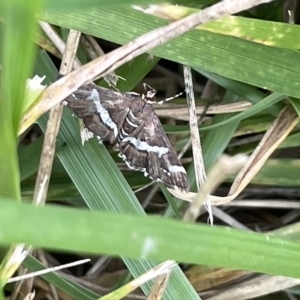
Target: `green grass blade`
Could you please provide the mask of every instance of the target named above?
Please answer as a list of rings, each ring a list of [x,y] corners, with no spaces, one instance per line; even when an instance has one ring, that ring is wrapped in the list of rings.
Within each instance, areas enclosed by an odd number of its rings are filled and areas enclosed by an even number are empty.
[[[65,278],[59,275],[54,272],[42,275],[41,276],[41,277],[56,287],[75,299],[81,300],[80,299],[88,300],[95,299],[99,298],[99,295],[74,282],[72,282]],[[28,255],[22,264],[25,268],[28,268],[31,272],[36,271],[44,269],[46,269],[40,262],[33,257],[29,255]]]
[[[149,0],[115,0],[112,2],[108,0],[85,0],[84,2],[80,0],[64,0],[63,2],[58,0],[45,0],[45,8],[48,9],[60,9],[68,11],[72,10],[80,10],[96,6],[114,6],[126,3],[127,4],[149,4]],[[154,0],[150,3],[164,3],[164,0]],[[181,4],[190,2],[190,0],[180,0]],[[168,2],[172,3],[177,4],[177,1],[171,0]]]
[[[205,71],[195,68],[195,70],[207,78],[211,80],[221,86],[225,89],[240,97],[249,101],[254,104],[258,103],[266,97],[265,93],[260,91],[255,87],[248,84],[226,78],[210,72]],[[276,117],[279,113],[283,107],[283,104],[277,103],[270,107],[266,108],[267,113],[268,112]]]
[[[32,0],[25,2],[20,0],[12,1],[6,0],[1,2],[1,15],[4,25],[1,29],[0,42],[0,64],[1,68],[0,91],[0,138],[2,146],[0,149],[0,196],[20,201],[21,197],[17,153],[17,134],[20,120],[25,104],[25,82],[31,69],[34,55],[34,47],[32,42],[36,28],[36,21],[35,17],[40,7],[42,1],[36,1]],[[19,266],[22,260],[23,255],[20,253],[22,246],[11,246],[6,255],[0,263],[0,298],[2,298],[2,289],[9,278]]]
[[[269,186],[279,186],[292,187],[296,187],[300,186],[299,170],[300,166],[300,159],[281,159],[269,159],[260,170],[257,174],[251,181],[252,184],[264,185]],[[231,181],[234,178],[230,177]]]
[[[1,65],[2,69],[1,78],[0,105],[0,140],[5,147],[0,147],[0,195],[15,198],[20,198],[18,169],[16,151],[18,126],[24,104],[25,81],[31,69],[34,52],[34,48],[32,42],[36,25],[35,16],[40,6],[40,1],[37,2],[32,0],[26,2],[22,1],[12,1],[6,0],[2,5],[3,10],[1,13],[5,26],[3,26],[3,34],[1,38]],[[19,53],[22,48],[22,55]]]
[[[293,49],[298,50],[300,46],[300,40],[293,38],[298,35],[299,29],[299,25],[291,24],[248,18],[237,16],[224,16],[218,19],[196,27],[196,29],[208,31],[225,35],[229,35],[240,38],[271,46]],[[153,12],[153,15],[157,15],[160,17],[164,16],[164,19],[171,19],[172,21],[177,20],[193,13],[200,12],[196,8],[171,5],[164,5]],[[157,14],[158,10],[160,14]]]
[[[300,73],[298,66],[300,62],[300,55],[298,51],[267,46],[237,38],[214,33],[197,30],[193,30],[152,50],[151,53],[157,56],[171,60],[233,79],[290,96],[300,97],[300,82],[289,79],[299,77]],[[57,25],[78,30],[116,43],[123,44],[142,34],[165,24],[165,20],[153,17],[134,10],[130,6],[120,5],[112,8],[104,7],[65,13],[58,10],[45,10],[40,17],[44,20]]]
[[[263,110],[270,107],[280,101],[286,98],[285,95],[284,95],[277,93],[273,93],[258,103],[253,105],[253,106],[238,114],[222,122],[213,125],[202,127],[201,126],[200,131],[210,130],[216,128],[229,124],[231,122],[236,122],[240,121],[257,113],[258,113]]]
[[[20,180],[22,181],[29,177],[29,176],[34,174],[37,171],[40,159],[40,155],[43,142],[43,137],[40,137],[37,139],[29,145],[25,147],[22,147],[18,149],[19,164],[20,176]]]
[[[128,215],[124,214],[103,212],[97,212],[52,206],[40,207],[35,207],[29,204],[17,203],[3,199],[0,214],[1,244],[24,243],[46,248],[93,253],[101,253],[139,258],[143,260],[150,259],[158,260],[171,259],[188,263],[194,263],[235,268],[293,277],[300,277],[299,243],[271,235],[233,229],[226,227],[187,223],[161,217]],[[33,223],[39,230],[38,235],[31,231]]]

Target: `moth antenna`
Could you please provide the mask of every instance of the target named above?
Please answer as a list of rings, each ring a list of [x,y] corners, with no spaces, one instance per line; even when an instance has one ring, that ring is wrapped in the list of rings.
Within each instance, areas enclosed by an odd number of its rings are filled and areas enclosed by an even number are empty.
[[[157,91],[155,89],[148,84],[147,83],[143,83],[143,86],[145,94],[147,94],[148,91]]]
[[[163,104],[174,99],[179,97],[185,93],[185,89],[184,91],[179,93],[174,96],[167,98],[164,99],[156,103],[161,105]]]

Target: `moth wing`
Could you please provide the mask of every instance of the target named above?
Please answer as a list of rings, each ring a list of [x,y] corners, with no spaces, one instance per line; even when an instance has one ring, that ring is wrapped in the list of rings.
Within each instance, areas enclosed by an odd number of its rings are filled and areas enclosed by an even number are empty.
[[[114,144],[118,135],[120,129],[129,110],[128,106],[121,99],[125,97],[123,93],[100,87],[94,84],[89,84],[81,87],[71,95],[65,99],[68,105],[78,117],[82,119],[86,127],[103,141]]]
[[[122,157],[130,168],[142,171],[146,177],[147,175],[154,180],[163,182],[167,186],[171,188],[178,188],[187,191],[189,187],[186,171],[181,164],[170,143],[158,118],[153,110],[152,106],[148,104],[143,114],[142,121],[134,131],[117,144],[120,151],[120,157]]]
[[[147,175],[154,180],[163,182],[168,187],[188,190],[188,181],[185,169],[183,168],[174,151],[152,106],[142,101],[140,96],[132,93],[123,93],[100,87],[94,84],[89,84],[83,86],[67,98],[65,100],[77,116],[82,119],[86,127],[103,141],[107,141],[111,144],[116,144],[116,148],[120,151],[120,155],[125,161],[130,168],[143,171],[146,177]]]

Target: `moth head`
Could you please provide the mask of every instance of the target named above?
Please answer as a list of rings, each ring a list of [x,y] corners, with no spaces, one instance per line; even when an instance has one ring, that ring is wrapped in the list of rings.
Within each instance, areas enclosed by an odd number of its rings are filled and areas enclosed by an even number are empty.
[[[156,103],[155,98],[155,96],[157,92],[157,90],[156,90],[149,85],[145,83],[143,85],[144,89],[144,93],[142,95],[142,99],[147,103],[151,103],[149,104]]]

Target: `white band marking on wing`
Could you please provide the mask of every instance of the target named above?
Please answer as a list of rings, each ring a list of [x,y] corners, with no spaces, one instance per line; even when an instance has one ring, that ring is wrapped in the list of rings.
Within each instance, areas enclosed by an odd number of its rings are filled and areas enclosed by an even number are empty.
[[[110,117],[108,112],[101,104],[101,103],[98,92],[96,89],[92,89],[91,94],[89,97],[89,100],[93,100],[94,104],[95,103],[98,114],[99,113],[102,120],[108,127],[112,129],[115,137],[117,137],[118,133],[118,129],[116,124],[114,123]]]
[[[169,152],[168,148],[164,147],[152,146],[150,146],[147,142],[138,140],[136,138],[132,137],[126,137],[126,138],[121,141],[124,142],[129,142],[135,146],[138,150],[150,152],[154,152],[158,153],[159,157],[159,158],[163,155]]]
[[[179,172],[186,173],[186,171],[182,166],[178,166],[174,165],[175,166],[170,166],[169,169],[170,172],[175,172],[173,173]]]
[[[119,133],[119,137],[122,141],[127,135],[128,137],[128,135],[123,129],[122,127]]]
[[[121,128],[121,132],[122,136],[126,137],[127,135],[128,137],[128,133],[125,132],[123,128]]]
[[[133,123],[126,117],[126,121],[128,122],[130,126],[137,127],[139,126]]]
[[[130,170],[131,169],[138,171],[144,172],[144,175],[145,177],[149,175],[148,174],[146,171],[146,168],[135,167],[131,165],[124,154],[120,153],[119,152],[118,156],[123,159],[126,164]]]
[[[126,94],[135,95],[139,96],[141,95],[135,92],[126,92]]]
[[[85,142],[94,137],[94,135],[90,130],[89,132],[88,128],[84,127],[83,129],[82,127],[81,133],[80,131],[82,145],[84,145]]]

